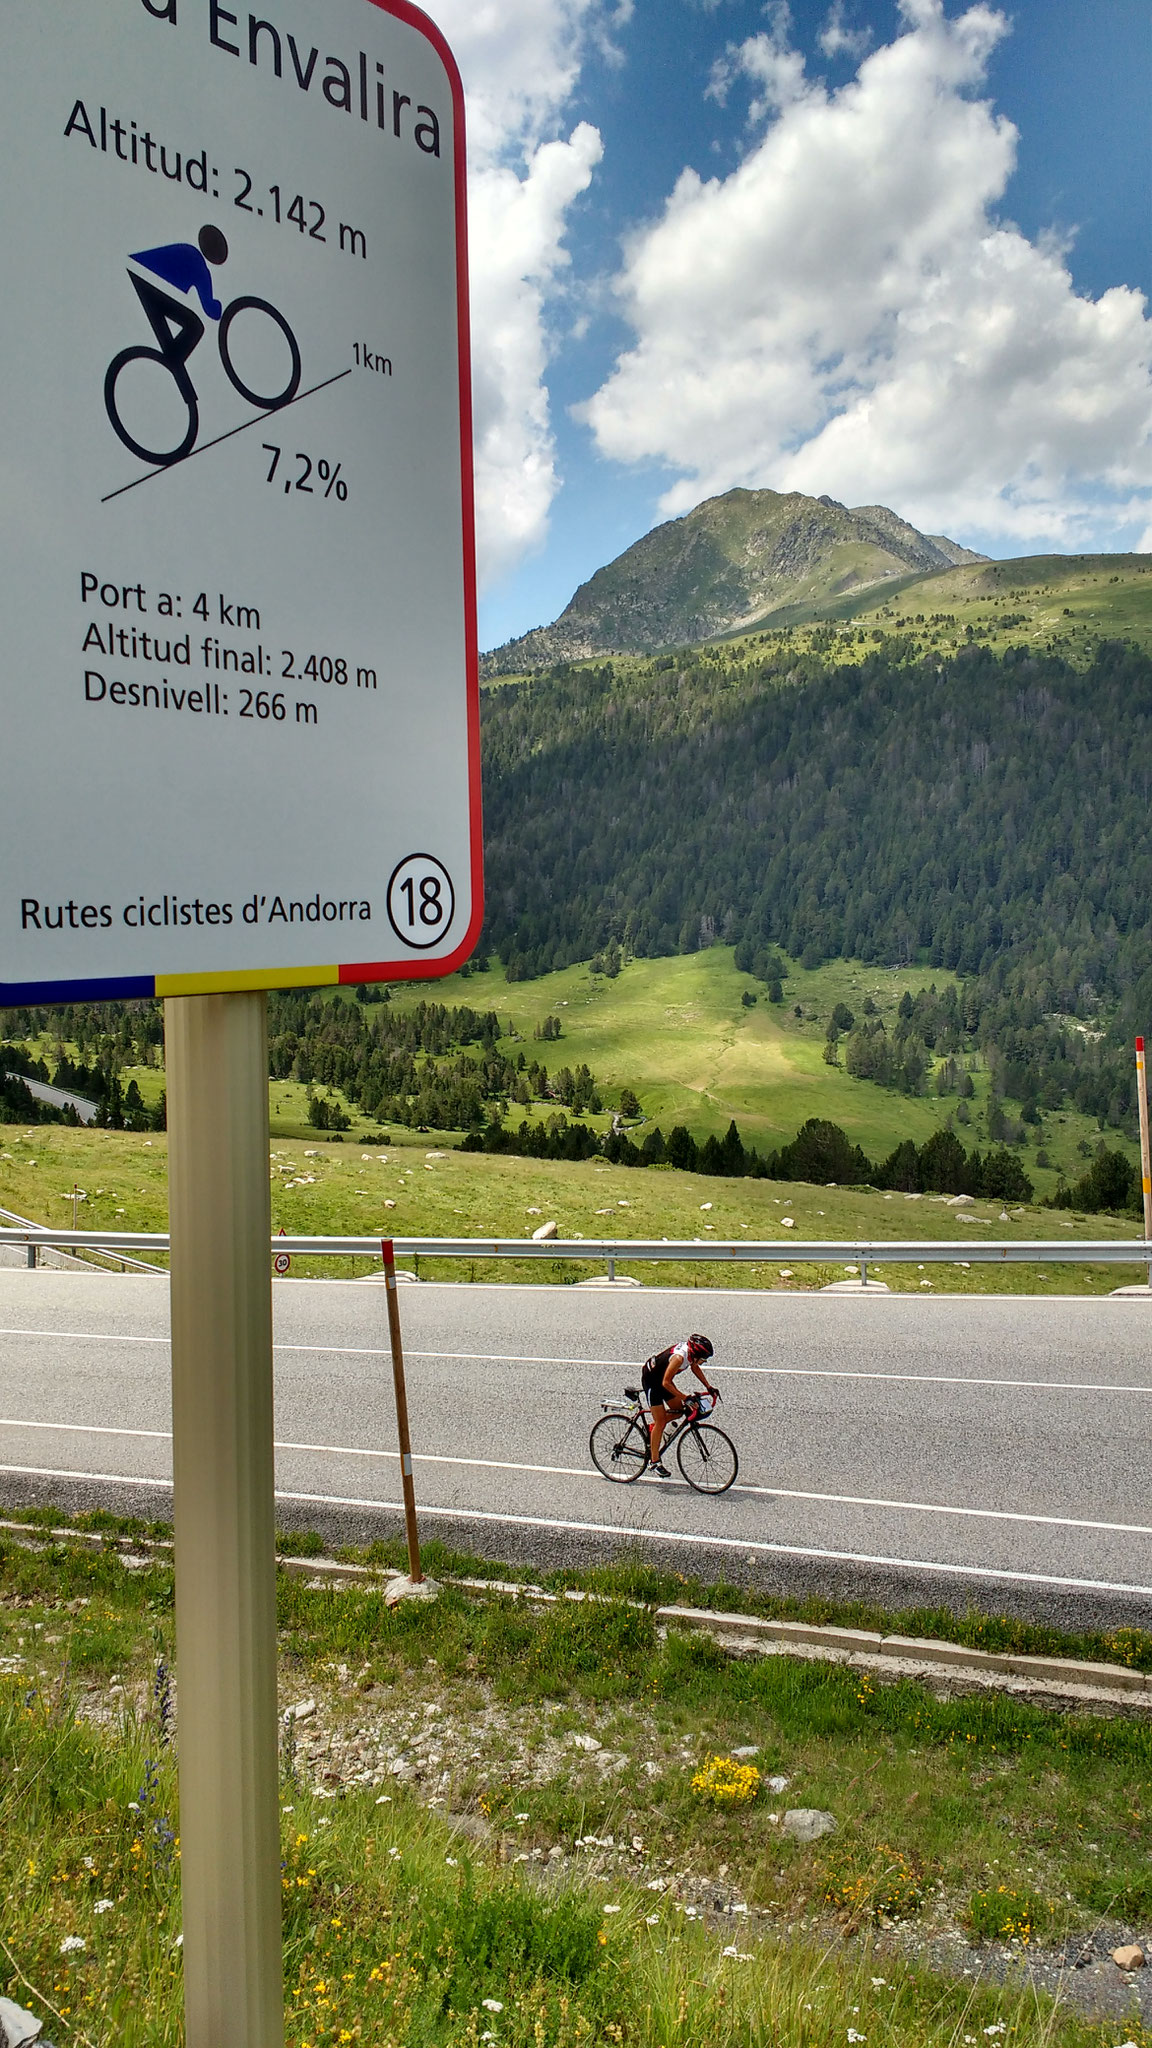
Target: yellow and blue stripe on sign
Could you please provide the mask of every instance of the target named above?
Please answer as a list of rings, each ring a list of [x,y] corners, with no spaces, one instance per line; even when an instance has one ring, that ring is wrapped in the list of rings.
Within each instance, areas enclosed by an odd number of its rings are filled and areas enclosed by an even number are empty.
[[[363,970],[328,964],[313,966],[224,971],[200,974],[143,976],[22,983],[0,983],[0,1008],[177,996],[336,985],[344,981],[364,979]]]

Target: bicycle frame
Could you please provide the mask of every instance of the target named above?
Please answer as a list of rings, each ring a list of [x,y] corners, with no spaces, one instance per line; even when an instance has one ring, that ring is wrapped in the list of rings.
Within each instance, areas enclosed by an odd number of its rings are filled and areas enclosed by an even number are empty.
[[[661,1446],[661,1456],[671,1449],[685,1430],[712,1414],[719,1396],[687,1395],[685,1410],[676,1413],[667,1424]],[[646,1428],[650,1431],[654,1411],[638,1398],[627,1411],[622,1411],[617,1402],[601,1401],[601,1408],[604,1413],[627,1413],[631,1422],[643,1417]],[[705,1407],[701,1404],[707,1401],[712,1405]]]

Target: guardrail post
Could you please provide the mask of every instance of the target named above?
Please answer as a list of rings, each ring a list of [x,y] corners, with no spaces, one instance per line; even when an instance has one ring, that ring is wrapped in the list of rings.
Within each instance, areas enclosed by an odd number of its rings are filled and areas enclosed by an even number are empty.
[[[606,1262],[607,1266],[607,1276],[610,1282],[615,1280],[615,1261],[614,1257],[609,1257]]]
[[[38,1252],[35,1244],[30,1242],[27,1246],[27,1253],[26,1262],[29,1269],[35,1269],[38,1264]]]
[[[867,1259],[865,1255],[861,1255],[860,1260],[860,1277],[862,1287],[866,1289],[867,1285]]]

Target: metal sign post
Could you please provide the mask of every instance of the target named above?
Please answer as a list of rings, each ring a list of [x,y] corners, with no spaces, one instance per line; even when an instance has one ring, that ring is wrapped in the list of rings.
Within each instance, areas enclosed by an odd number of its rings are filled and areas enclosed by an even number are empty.
[[[214,2048],[231,2039],[253,2048],[279,2048],[283,2041],[277,1734],[271,1285],[268,1264],[270,1217],[266,997],[254,992],[168,1000],[165,1006],[170,1172],[172,1393],[179,1705],[179,1759],[186,2038],[190,2048]]]
[[[393,1241],[385,1238],[380,1244],[384,1266],[396,1412],[401,1465],[402,1490],[409,1561],[409,1579],[414,1586],[423,1583],[416,1510],[402,1342]]]

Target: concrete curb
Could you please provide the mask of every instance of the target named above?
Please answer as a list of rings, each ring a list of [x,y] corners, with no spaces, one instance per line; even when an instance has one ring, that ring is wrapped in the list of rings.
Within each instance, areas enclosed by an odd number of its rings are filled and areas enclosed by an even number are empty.
[[[858,1630],[674,1607],[656,1609],[657,1620],[683,1627],[702,1628],[721,1635],[755,1639],[798,1650],[812,1648],[856,1658],[900,1660],[903,1664],[930,1665],[987,1679],[995,1677],[1023,1680],[1033,1685],[1060,1685],[1140,1696],[1152,1702],[1152,1674],[1119,1665],[1009,1653],[988,1652],[938,1639],[915,1639]]]
[[[870,1664],[933,1667],[1019,1693],[1022,1684],[1030,1689],[1064,1689],[1095,1698],[1103,1694],[1152,1706],[1152,1674],[1124,1666],[1076,1660],[982,1651],[939,1639],[914,1639],[860,1630],[674,1606],[656,1607],[654,1617],[659,1625],[704,1630],[721,1640],[801,1655],[816,1654]],[[537,1587],[510,1582],[461,1578],[449,1581],[469,1590],[496,1592],[528,1599],[534,1604],[556,1604],[561,1598],[576,1602],[603,1597],[578,1591],[557,1595]]]
[[[1116,1664],[980,1650],[941,1639],[918,1639],[855,1629],[670,1605],[651,1610],[658,1625],[701,1630],[734,1647],[850,1661],[893,1671],[896,1665],[943,1671],[999,1689],[1082,1695],[1085,1702],[1152,1707],[1152,1674]],[[277,1555],[278,1567],[322,1585],[388,1584],[405,1576],[401,1573],[313,1556]],[[522,1599],[533,1605],[597,1602],[606,1596],[573,1589],[558,1594],[531,1583],[448,1576],[442,1582],[469,1591]],[[109,1539],[104,1533],[0,1520],[0,1534],[12,1534],[27,1543],[68,1541],[101,1549]],[[169,1539],[114,1539],[127,1560],[142,1562],[151,1555],[172,1553]],[[645,1602],[626,1603],[644,1609]]]

